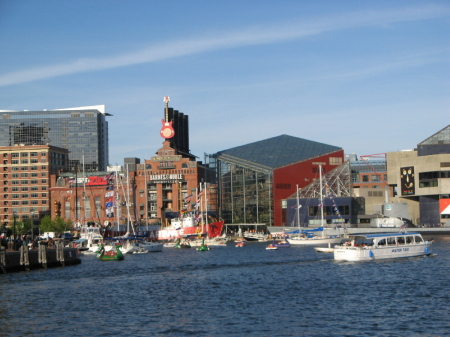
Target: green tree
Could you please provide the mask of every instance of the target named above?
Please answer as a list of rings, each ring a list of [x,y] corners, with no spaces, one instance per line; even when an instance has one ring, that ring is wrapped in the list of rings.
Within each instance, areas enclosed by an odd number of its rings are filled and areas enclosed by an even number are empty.
[[[27,218],[26,221],[22,221],[16,222],[16,225],[17,233],[22,235],[26,235],[31,233],[33,227],[33,223],[31,219]]]
[[[73,228],[72,222],[69,220],[65,220],[61,217],[57,216],[54,220],[49,217],[51,216],[44,216],[40,223],[41,232],[55,232],[56,234],[60,234],[65,232],[66,231],[71,231]]]
[[[54,232],[54,224],[50,216],[48,215],[47,215],[43,217],[40,224],[40,229],[42,233],[45,232]]]

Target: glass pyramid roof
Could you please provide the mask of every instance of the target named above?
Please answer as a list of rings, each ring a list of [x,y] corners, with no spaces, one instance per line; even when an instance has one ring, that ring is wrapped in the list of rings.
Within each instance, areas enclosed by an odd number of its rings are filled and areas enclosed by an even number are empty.
[[[422,142],[417,145],[431,145],[446,144],[450,144],[450,125],[448,125],[448,126],[431,136]]]
[[[270,138],[252,143],[221,151],[216,154],[216,157],[220,157],[233,159],[238,159],[260,165],[264,167],[273,169],[288,165],[328,153],[342,150],[342,148],[317,142],[295,137],[287,135],[282,135],[276,137]]]

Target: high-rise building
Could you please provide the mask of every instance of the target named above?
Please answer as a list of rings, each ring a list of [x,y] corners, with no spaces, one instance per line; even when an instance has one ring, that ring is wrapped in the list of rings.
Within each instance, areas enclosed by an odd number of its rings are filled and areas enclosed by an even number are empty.
[[[108,124],[105,117],[111,115],[106,113],[105,105],[99,105],[85,107],[37,111],[18,111],[0,110],[0,146],[29,145],[51,145],[69,150],[69,168],[74,171],[77,166],[81,167],[83,160],[86,171],[105,171],[108,164]]]

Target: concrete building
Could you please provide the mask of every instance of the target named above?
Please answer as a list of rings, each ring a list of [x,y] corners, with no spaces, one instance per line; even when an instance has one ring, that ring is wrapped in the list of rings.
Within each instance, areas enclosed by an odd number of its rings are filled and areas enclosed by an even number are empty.
[[[67,170],[68,166],[68,150],[48,145],[34,145],[32,146],[20,145],[14,146],[4,146],[0,147],[0,156],[2,159],[0,165],[0,185],[2,189],[0,196],[0,201],[1,207],[0,216],[2,225],[11,227],[14,220],[23,221],[31,218],[36,224],[44,215],[50,215],[51,197],[50,188],[55,185],[55,177],[60,171]]]
[[[69,168],[75,172],[76,166],[80,167],[84,156],[85,171],[105,171],[109,161],[108,136],[108,124],[105,117],[111,115],[106,113],[105,105],[74,108],[36,111],[18,111],[0,110],[1,117],[0,122],[0,146],[12,146],[16,144],[33,145],[51,145],[69,150]]]
[[[395,198],[398,202],[407,203],[412,220],[416,225],[420,225],[432,227],[443,226],[450,226],[450,125],[449,125],[420,143],[413,150],[387,153],[387,168],[389,185],[396,190]]]

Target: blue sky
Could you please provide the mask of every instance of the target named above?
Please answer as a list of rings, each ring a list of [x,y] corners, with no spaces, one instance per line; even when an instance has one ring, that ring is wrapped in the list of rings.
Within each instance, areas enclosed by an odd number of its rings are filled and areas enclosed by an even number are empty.
[[[81,1],[0,0],[0,110],[32,110],[55,109],[105,104],[109,114],[110,164],[122,164],[125,157],[151,158],[164,141],[159,135],[164,107],[163,96],[170,96],[170,106],[190,116],[190,151],[203,161],[204,155],[284,134],[341,147],[348,153],[365,155],[409,149],[449,124],[450,89],[450,3],[446,1],[234,1],[121,1],[111,0]]]

